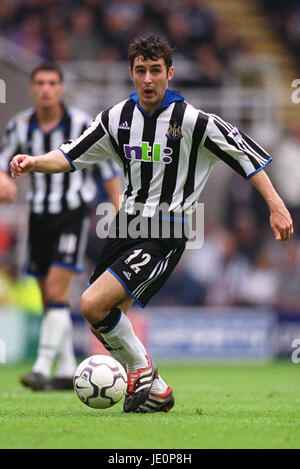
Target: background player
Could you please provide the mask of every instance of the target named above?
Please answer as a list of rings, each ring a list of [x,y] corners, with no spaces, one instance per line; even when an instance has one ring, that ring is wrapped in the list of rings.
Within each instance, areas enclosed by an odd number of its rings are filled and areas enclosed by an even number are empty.
[[[12,176],[16,177],[25,172],[55,173],[84,168],[110,156],[113,149],[115,159],[123,164],[127,181],[123,208],[130,221],[136,217],[136,204],[142,205],[145,218],[150,222],[155,211],[163,203],[168,203],[170,221],[184,222],[181,209],[185,206],[185,214],[192,214],[199,196],[215,163],[221,159],[247,179],[258,189],[268,204],[270,211],[270,222],[276,241],[286,241],[293,233],[292,220],[288,211],[263,169],[271,160],[270,156],[247,136],[231,125],[218,117],[198,110],[185,101],[181,95],[168,89],[168,85],[173,76],[172,49],[165,41],[155,36],[136,39],[129,48],[130,74],[137,92],[131,95],[129,99],[100,114],[89,128],[79,139],[63,145],[57,150],[35,158],[23,154],[14,157],[11,164]],[[98,265],[91,279],[92,285],[83,293],[81,305],[83,314],[95,330],[104,337],[107,348],[121,361],[126,363],[128,374],[128,390],[124,406],[125,412],[138,411],[168,410],[173,406],[172,390],[163,383],[160,390],[152,390],[157,376],[156,368],[147,355],[145,349],[133,331],[130,321],[124,313],[136,299],[143,307],[165,282],[178,262],[185,248],[186,237],[163,239],[146,238],[135,239],[129,235],[126,239],[108,239],[105,249],[105,255]]]
[[[96,190],[95,177],[102,178],[107,194],[118,210],[120,190],[119,169],[115,162],[111,160],[97,166],[97,171],[84,170],[73,174],[40,175],[31,174],[30,215],[29,221],[28,252],[26,272],[38,279],[45,313],[41,328],[38,355],[31,372],[21,377],[21,382],[35,390],[52,389],[71,389],[73,373],[76,365],[74,354],[68,289],[74,273],[82,271],[85,249],[88,237],[88,229],[89,203],[95,198]],[[45,63],[33,70],[31,75],[30,88],[34,102],[34,109],[27,109],[11,119],[8,123],[0,156],[0,200],[10,202],[15,200],[17,192],[16,184],[8,175],[9,163],[16,151],[29,152],[34,155],[52,150],[64,141],[78,137],[89,125],[91,121],[90,116],[75,108],[66,106],[60,101],[65,88],[61,71],[55,64]],[[57,359],[55,378],[49,379],[52,367]]]

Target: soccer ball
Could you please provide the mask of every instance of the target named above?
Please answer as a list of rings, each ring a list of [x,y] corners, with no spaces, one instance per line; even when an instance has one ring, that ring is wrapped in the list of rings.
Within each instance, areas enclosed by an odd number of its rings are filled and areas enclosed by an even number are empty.
[[[74,389],[81,401],[88,406],[97,409],[104,409],[112,406],[118,402],[122,398],[126,391],[127,387],[127,375],[122,365],[111,356],[101,355],[94,355],[84,360],[76,369],[73,380]]]

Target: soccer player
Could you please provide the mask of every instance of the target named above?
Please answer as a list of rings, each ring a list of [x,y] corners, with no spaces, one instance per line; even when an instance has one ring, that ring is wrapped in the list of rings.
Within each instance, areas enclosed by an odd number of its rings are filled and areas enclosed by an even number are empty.
[[[135,299],[143,307],[163,285],[178,262],[185,248],[187,235],[178,236],[177,224],[184,224],[187,218],[195,209],[199,195],[204,186],[215,163],[221,160],[247,179],[260,191],[270,208],[270,222],[276,241],[288,240],[293,233],[292,218],[263,169],[271,160],[270,156],[256,143],[236,128],[217,116],[205,113],[186,102],[180,94],[169,89],[168,85],[173,76],[172,49],[167,42],[156,36],[151,36],[134,39],[129,48],[129,72],[136,90],[130,97],[98,115],[89,128],[77,139],[62,145],[56,150],[35,158],[24,154],[15,155],[11,163],[11,173],[14,178],[26,172],[52,173],[73,171],[84,168],[113,156],[123,167],[127,184],[123,197],[123,205],[115,220],[104,250],[104,255],[91,278],[90,285],[81,298],[82,313],[114,357],[127,365],[128,387],[124,405],[124,412],[139,412],[168,411],[174,404],[173,391],[159,376],[155,365],[149,357],[143,345],[134,332],[130,321],[125,313]],[[159,234],[152,233],[138,237],[133,229],[134,224],[152,227],[154,218],[159,225]],[[167,218],[170,225],[170,233],[165,236],[163,224]],[[124,240],[124,215],[127,219],[127,236]]]
[[[96,196],[96,184],[90,168],[73,174],[31,174],[30,212],[28,246],[29,250],[26,270],[28,274],[35,276],[38,280],[45,312],[40,333],[38,355],[31,372],[21,377],[21,383],[35,390],[54,389],[71,389],[73,375],[76,365],[74,354],[68,289],[74,273],[83,271],[84,256],[88,234],[89,203]],[[65,88],[61,71],[55,64],[45,63],[34,69],[31,75],[30,88],[34,102],[34,108],[23,111],[9,121],[0,152],[0,200],[10,202],[15,200],[17,191],[15,183],[5,171],[9,169],[9,162],[17,151],[29,152],[34,155],[52,150],[65,141],[78,137],[90,124],[92,120],[89,115],[73,107],[67,107],[60,101]],[[118,208],[120,190],[119,167],[112,159],[98,165],[99,173],[97,177],[101,177],[106,190],[112,202]],[[56,375],[50,379],[50,373],[56,359]]]

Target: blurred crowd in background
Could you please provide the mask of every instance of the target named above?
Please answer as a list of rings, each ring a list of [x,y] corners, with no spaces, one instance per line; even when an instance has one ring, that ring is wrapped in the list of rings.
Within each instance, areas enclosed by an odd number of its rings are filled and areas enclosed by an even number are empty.
[[[287,43],[292,49],[300,65],[300,56],[299,52],[300,44],[300,4],[298,0],[257,0],[263,5],[269,16],[272,27],[279,32]]]
[[[42,2],[38,0],[2,0],[0,12],[0,31],[6,38],[47,59],[55,61],[97,60],[102,62],[115,62],[119,60],[127,60],[127,47],[131,40],[138,35],[153,33],[166,37],[175,49],[175,58],[190,59],[199,65],[199,77],[197,77],[197,86],[221,86],[230,70],[230,64],[236,53],[249,53],[248,46],[232,34],[229,27],[199,0],[163,0],[156,2],[149,0],[46,0]],[[189,81],[187,76],[187,84],[195,87],[195,79]]]
[[[195,61],[203,73],[203,78],[200,73],[198,86],[220,86],[235,54],[252,54],[248,44],[233,34],[229,26],[209,8],[204,0],[161,0],[157,3],[150,0],[62,0],[1,0],[0,19],[0,33],[13,42],[49,60],[58,61],[84,60],[115,61],[127,59],[127,46],[133,38],[140,34],[155,33],[166,37],[175,49],[175,56]],[[294,50],[296,56],[300,60],[299,50],[300,40],[300,5],[298,0],[255,0],[264,8],[272,27],[276,29]]]
[[[238,175],[232,174],[223,203],[221,219],[205,218],[205,239],[203,249],[186,251],[180,263],[167,283],[152,300],[151,305],[206,305],[213,306],[232,305],[263,306],[276,308],[289,315],[300,315],[300,166],[299,162],[300,124],[296,124],[292,129],[274,140],[267,150],[283,157],[275,160],[267,170],[276,188],[290,209],[295,222],[295,235],[293,239],[283,244],[275,242],[269,224],[269,214],[266,204],[252,186]],[[155,33],[167,37],[175,50],[175,57],[186,58],[199,64],[199,76],[189,84],[187,76],[185,85],[203,87],[221,86],[225,78],[231,71],[231,64],[236,54],[251,54],[249,46],[233,34],[228,26],[199,0],[171,1],[133,0],[46,0],[42,2],[38,0],[2,0],[0,11],[0,33],[10,40],[47,59],[58,61],[94,60],[104,62],[127,60],[127,44],[138,34]],[[17,266],[19,261],[15,254],[18,234],[5,225],[5,221],[0,219],[0,305],[8,303],[39,311],[40,305],[35,284],[20,277]],[[300,3],[296,0],[258,0],[266,10],[270,22],[297,54],[300,44]],[[82,281],[83,287],[97,260],[103,243],[96,237],[95,226],[97,218],[93,215],[87,259],[87,272]]]

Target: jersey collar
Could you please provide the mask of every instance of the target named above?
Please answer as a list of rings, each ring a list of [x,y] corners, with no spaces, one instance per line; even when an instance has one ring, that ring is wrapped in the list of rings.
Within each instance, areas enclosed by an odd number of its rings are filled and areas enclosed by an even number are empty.
[[[63,110],[63,114],[61,120],[56,127],[51,129],[47,134],[51,134],[55,129],[56,131],[60,127],[63,131],[67,131],[69,125],[70,117],[67,109],[63,102],[61,105]],[[31,117],[30,122],[29,131],[32,131],[40,127],[39,124],[37,117],[36,111],[34,108]]]
[[[157,112],[162,110],[166,108],[172,104],[173,103],[179,101],[184,101],[184,97],[182,95],[175,91],[170,89],[167,89],[165,93],[165,94],[162,105],[158,108],[150,115],[139,105],[138,95],[137,92],[131,94],[130,97],[136,104],[139,109],[140,109],[142,113],[148,117],[153,117]]]

